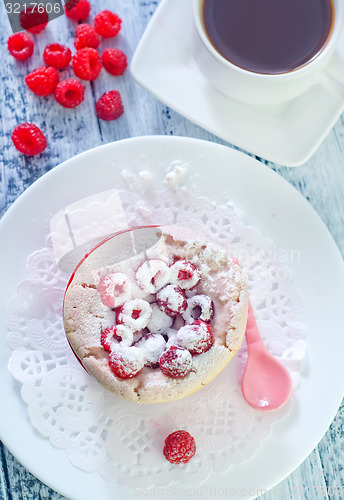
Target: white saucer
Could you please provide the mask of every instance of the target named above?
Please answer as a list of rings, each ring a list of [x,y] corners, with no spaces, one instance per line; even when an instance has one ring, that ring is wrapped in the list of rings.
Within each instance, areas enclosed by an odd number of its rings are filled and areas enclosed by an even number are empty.
[[[344,98],[340,88],[337,93],[328,91],[324,86],[317,85],[301,96],[286,103],[264,107],[247,105],[226,97],[212,87],[202,75],[193,59],[193,24],[191,0],[162,0],[143,36],[134,55],[131,65],[131,73],[137,82],[161,101],[179,113],[215,135],[244,150],[267,160],[289,166],[299,166],[308,160],[322,142],[344,110]]]

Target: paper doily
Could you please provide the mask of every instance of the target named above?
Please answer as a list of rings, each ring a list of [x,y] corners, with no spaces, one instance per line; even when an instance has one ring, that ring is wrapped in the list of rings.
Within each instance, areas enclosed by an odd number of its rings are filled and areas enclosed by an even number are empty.
[[[222,373],[203,389],[179,401],[155,405],[138,405],[118,398],[104,389],[86,373],[74,356],[65,337],[62,319],[62,301],[69,275],[58,268],[56,261],[56,244],[53,249],[52,237],[48,235],[46,246],[28,257],[26,279],[19,284],[16,297],[11,301],[8,311],[9,344],[13,351],[9,364],[10,373],[22,384],[21,395],[27,407],[30,420],[34,428],[57,448],[64,449],[74,465],[86,471],[97,471],[106,479],[134,488],[164,487],[175,481],[187,485],[199,484],[207,478],[212,471],[226,471],[231,465],[249,458],[268,435],[273,423],[288,413],[289,405],[271,414],[252,409],[243,399],[240,386],[246,359],[245,342],[239,352]],[[300,381],[299,371],[306,351],[303,326],[299,320],[302,310],[302,299],[290,282],[290,276],[286,264],[293,259],[274,246],[273,242],[260,234],[257,228],[244,224],[240,215],[231,204],[219,205],[184,188],[187,166],[174,165],[166,176],[165,185],[157,190],[150,181],[149,174],[144,171],[134,179],[129,172],[122,172],[123,189],[115,193],[120,200],[128,227],[149,224],[175,224],[194,228],[225,246],[231,256],[236,256],[247,275],[250,298],[265,345],[290,371],[295,389]],[[177,429],[186,429],[195,437],[198,452],[188,464],[174,467],[164,459],[162,453],[163,441],[167,435]],[[74,238],[85,231],[89,239],[99,236],[101,203],[96,202],[75,211],[81,213],[82,226],[73,226]],[[86,215],[92,213],[99,223],[93,225]],[[109,229],[108,224],[102,230],[105,235]]]

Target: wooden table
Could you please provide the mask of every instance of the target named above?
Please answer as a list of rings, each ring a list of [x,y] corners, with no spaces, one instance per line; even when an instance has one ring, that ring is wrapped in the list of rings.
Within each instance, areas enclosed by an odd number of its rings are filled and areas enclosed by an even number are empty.
[[[41,64],[43,49],[48,42],[57,41],[73,47],[73,35],[76,25],[63,17],[51,23],[43,34],[36,37],[35,54],[29,62],[17,63],[7,53],[6,42],[11,30],[3,8],[1,4],[0,37],[3,54],[0,66],[1,93],[0,102],[1,125],[2,131],[0,141],[0,217],[25,189],[46,172],[68,158],[98,145],[125,138],[148,134],[179,135],[200,138],[224,144],[226,143],[190,122],[160,102],[136,84],[128,71],[123,77],[115,78],[103,71],[101,77],[96,82],[86,85],[85,103],[74,110],[66,110],[55,103],[52,97],[38,98],[28,91],[24,82],[25,74]],[[342,254],[344,253],[344,120],[342,116],[313,157],[301,167],[293,168],[265,162],[289,182],[308,200],[327,226]],[[344,439],[343,435],[344,405],[339,410],[332,424],[319,444],[303,464],[279,485],[261,497],[268,500],[276,499],[301,498],[338,499],[344,497]],[[155,0],[117,0],[114,8],[110,0],[91,0],[93,14],[107,8],[113,8],[123,20],[122,33],[114,40],[105,41],[102,46],[115,46],[125,51],[130,61],[140,38],[159,3]],[[7,500],[32,499],[44,499],[59,500],[61,496],[43,484],[24,469],[1,443],[0,454],[0,497]],[[30,120],[41,127],[48,140],[48,149],[38,157],[25,157],[16,151],[11,140],[11,132],[16,125]],[[104,92],[114,88],[121,91],[126,113],[116,122],[97,121],[94,106],[95,101]],[[71,74],[71,70],[66,70],[64,76]]]

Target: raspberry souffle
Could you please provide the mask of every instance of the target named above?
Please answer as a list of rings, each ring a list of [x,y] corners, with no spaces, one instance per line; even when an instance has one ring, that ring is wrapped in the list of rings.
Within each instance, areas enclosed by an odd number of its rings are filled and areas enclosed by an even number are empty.
[[[107,238],[85,256],[74,272],[66,289],[64,301],[64,324],[67,337],[73,350],[89,374],[93,376],[105,387],[119,396],[136,403],[160,403],[182,398],[196,391],[209,382],[227,365],[241,345],[247,321],[248,301],[246,282],[240,267],[231,260],[222,247],[181,227],[169,226],[150,226],[131,229]]]

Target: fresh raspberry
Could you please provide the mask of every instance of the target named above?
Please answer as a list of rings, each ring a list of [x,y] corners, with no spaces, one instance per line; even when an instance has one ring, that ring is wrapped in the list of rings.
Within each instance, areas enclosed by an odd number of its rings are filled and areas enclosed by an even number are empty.
[[[121,20],[118,15],[108,10],[105,10],[98,13],[95,17],[94,22],[94,26],[98,34],[105,38],[111,38],[117,35],[121,28]]]
[[[46,64],[55,68],[58,69],[64,68],[68,66],[71,60],[71,52],[69,48],[63,45],[57,43],[53,43],[46,46],[43,53],[43,59]]]
[[[184,293],[180,287],[169,284],[163,288],[156,294],[157,302],[161,310],[162,310],[168,315],[172,317],[178,314],[182,314],[187,308],[187,303],[186,298]]]
[[[89,81],[94,80],[99,76],[102,67],[101,63],[101,59],[98,53],[95,49],[90,47],[88,47],[78,50],[72,59],[72,64],[75,75],[79,78],[85,80]]]
[[[132,299],[122,305],[119,309],[117,315],[117,323],[122,324],[136,332],[144,329],[147,325],[150,319],[152,314],[152,310],[150,304],[146,301],[142,299]]]
[[[74,79],[67,79],[58,83],[56,87],[54,92],[54,96],[57,102],[66,108],[74,108],[83,102],[84,98],[84,87],[78,80]]]
[[[158,259],[152,259],[150,260],[145,260],[138,268],[135,275],[135,279],[137,284],[145,293],[150,294],[155,293],[163,287],[169,282],[170,272],[169,266],[163,261]]]
[[[9,37],[7,43],[9,51],[14,58],[20,61],[27,60],[33,53],[34,47],[34,43],[31,37],[27,33],[23,32],[19,32],[14,34]]]
[[[182,315],[184,319],[187,324],[192,324],[195,320],[199,319],[210,323],[214,313],[214,305],[212,299],[206,295],[201,294],[199,295],[195,295],[187,299],[187,308]]]
[[[164,456],[170,463],[175,464],[184,464],[188,462],[195,455],[196,449],[196,444],[194,438],[186,431],[182,430],[178,430],[170,434],[165,440],[163,451]]]
[[[173,345],[161,355],[159,359],[159,365],[162,372],[167,376],[173,378],[183,378],[189,374],[191,370],[192,366],[192,357],[190,352],[186,349],[181,348]]]
[[[17,150],[26,155],[37,155],[44,151],[47,145],[47,141],[46,138],[42,132],[35,124],[31,123],[24,123],[19,125],[13,130],[12,135],[12,140]]]
[[[30,72],[25,78],[25,81],[30,90],[37,95],[42,96],[46,96],[52,93],[59,81],[59,76],[57,70],[52,67],[48,67],[42,66]]]
[[[98,100],[95,105],[97,116],[101,119],[107,121],[114,120],[118,119],[123,113],[124,109],[120,93],[116,90],[115,90],[104,93]]]
[[[91,8],[90,4],[88,0],[66,0],[64,9],[67,17],[76,21],[82,21],[86,20],[89,15]]]
[[[82,24],[79,24],[76,29],[74,43],[75,49],[79,50],[86,47],[91,47],[96,49],[100,43],[100,38],[98,34],[93,27],[86,23]]]
[[[113,309],[123,305],[126,301],[130,300],[131,296],[131,283],[126,274],[117,272],[107,274],[102,278],[97,288],[98,292],[99,292],[102,303],[108,307]]]
[[[38,34],[43,31],[46,27],[48,23],[49,19],[48,13],[46,12],[45,8],[39,10],[34,6],[26,8],[28,9],[20,12],[19,17],[19,21],[23,29],[33,34]]]
[[[189,325],[185,325],[184,327],[180,328],[177,334],[177,344],[186,349],[193,355],[197,355],[205,352],[209,350],[212,346],[214,342],[214,338],[212,332],[211,325],[201,320],[196,320],[193,324]]]
[[[171,276],[171,283],[175,284],[179,286],[183,289],[191,289],[195,287],[199,282],[201,277],[199,272],[195,266],[191,263],[185,260],[179,260],[174,263],[170,268]]]
[[[118,340],[118,338],[116,334],[116,328],[117,327],[113,326],[102,331],[100,340],[101,344],[104,348],[106,350],[110,352],[111,351],[114,340]]]
[[[101,338],[100,340],[102,345],[107,351],[111,352],[115,343],[117,344],[120,342],[130,347],[133,343],[133,331],[123,325],[117,325],[105,329],[101,334]]]
[[[127,67],[127,57],[121,50],[113,48],[108,48],[103,51],[102,56],[102,63],[104,67],[107,72],[114,76],[118,76],[122,75],[125,71]]]
[[[143,352],[138,348],[134,346],[128,346],[120,344],[115,344],[112,348],[110,355],[109,361],[109,365],[114,374],[118,377],[124,379],[133,378],[140,372],[144,365],[144,359]]]

